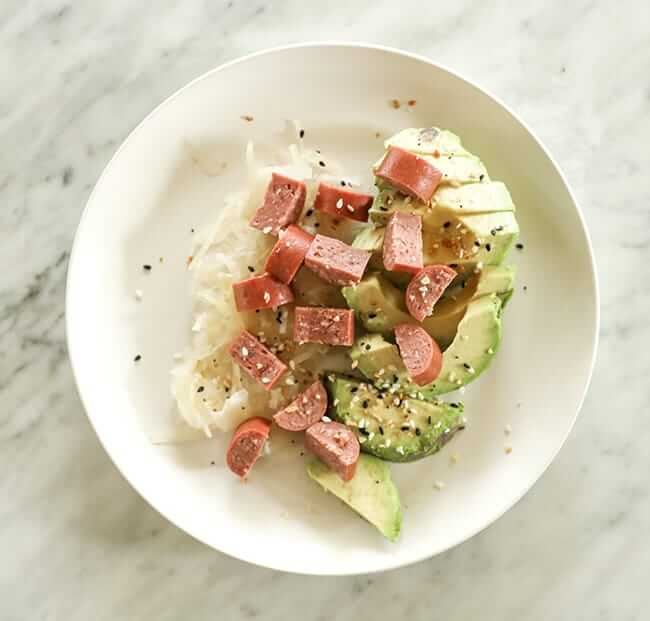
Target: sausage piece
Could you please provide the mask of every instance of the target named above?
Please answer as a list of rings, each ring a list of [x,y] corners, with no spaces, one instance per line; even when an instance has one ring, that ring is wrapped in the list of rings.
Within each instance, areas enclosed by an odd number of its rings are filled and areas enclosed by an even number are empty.
[[[290,225],[286,230],[279,233],[279,238],[270,253],[266,261],[264,269],[282,283],[288,284],[292,281],[303,262],[309,248],[314,237],[298,226],[294,225]]]
[[[241,423],[234,433],[227,449],[226,456],[226,462],[231,471],[242,478],[246,476],[261,454],[265,442],[270,434],[271,422],[264,418],[258,417],[254,417]]]
[[[286,365],[260,342],[253,334],[245,330],[230,344],[229,352],[234,361],[241,367],[254,379],[260,383],[265,390],[269,391],[273,389],[287,369]]]
[[[433,312],[434,306],[447,287],[453,280],[457,274],[453,269],[445,265],[432,265],[424,268],[414,275],[406,289],[405,301],[408,311],[417,321],[421,322]]]
[[[397,189],[426,203],[430,201],[442,178],[442,172],[433,166],[421,156],[416,155],[399,147],[391,146],[378,166],[375,171],[376,176],[385,180]]]
[[[335,217],[346,218],[362,222],[368,222],[368,213],[373,201],[373,196],[368,194],[353,191],[339,186],[335,186],[324,183],[320,183],[314,205],[315,209],[319,210]]]
[[[310,247],[305,258],[305,266],[307,267],[325,281],[336,286],[346,286],[358,283],[361,280],[371,256],[370,252],[354,248],[336,239],[326,236],[317,234]]]
[[[385,269],[393,271],[416,273],[423,268],[422,219],[420,215],[401,212],[394,212],[389,219],[385,231],[383,249],[383,261]]]
[[[417,384],[421,386],[428,384],[435,380],[440,373],[442,366],[442,354],[435,340],[420,326],[409,324],[400,324],[395,327],[395,336],[401,357],[412,380]]]
[[[316,381],[287,406],[274,415],[273,419],[277,425],[283,429],[290,431],[303,431],[320,420],[325,413],[327,408],[328,399],[326,390],[321,381]]]
[[[288,303],[293,302],[294,298],[293,292],[289,286],[280,282],[267,273],[232,284],[236,308],[240,312],[261,309],[275,308]]]
[[[293,336],[294,340],[300,343],[311,342],[337,346],[351,346],[355,340],[354,314],[352,310],[336,308],[306,307],[296,307],[294,315]]]
[[[351,429],[344,425],[336,422],[318,422],[308,428],[305,434],[305,446],[341,477],[345,481],[351,480],[354,476],[360,452],[360,446],[356,435]]]
[[[272,177],[265,194],[264,200],[249,223],[251,227],[258,229],[267,234],[277,235],[281,229],[298,220],[303,209],[306,196],[306,185],[301,181],[295,180],[273,172]]]

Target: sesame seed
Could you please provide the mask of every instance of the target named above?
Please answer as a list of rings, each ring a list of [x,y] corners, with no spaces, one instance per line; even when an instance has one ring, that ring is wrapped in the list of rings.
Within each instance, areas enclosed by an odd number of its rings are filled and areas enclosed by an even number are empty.
[[[336,203],[336,208],[338,209],[342,209],[343,205],[343,199],[341,198],[339,198]]]
[[[264,292],[263,298],[265,303],[269,303],[271,298],[270,294],[267,290],[267,292]]]
[[[263,233],[265,234],[267,234],[271,233],[272,229],[272,227],[271,226],[267,226],[263,228]]]
[[[137,354],[134,358],[134,362],[137,362],[141,360],[142,356],[139,354]]]
[[[303,137],[304,139],[305,131],[304,129],[300,129],[299,133],[299,137],[302,139]]]
[[[140,301],[141,299],[142,301],[143,294],[142,290],[138,289],[136,289],[134,293],[136,300]]]
[[[319,161],[319,165],[322,167],[325,167],[326,165],[324,161]]]
[[[152,267],[150,264],[144,264],[143,266],[143,270],[146,271],[151,271]]]
[[[352,205],[348,204],[346,207],[349,212],[354,213],[355,209]]]
[[[441,481],[436,481],[434,484],[434,488],[439,491],[441,491],[445,486],[445,484]]]
[[[505,435],[509,435],[512,433],[512,429],[511,425],[507,424],[504,428],[504,431]]]
[[[328,423],[332,422],[332,419],[329,417],[325,415],[321,418],[322,423],[323,422]]]
[[[262,383],[265,384],[271,383],[270,382],[271,380],[269,378],[265,377],[264,376],[261,380]]]
[[[351,364],[351,368],[353,369],[357,368],[358,364],[358,362],[357,360],[353,360]]]

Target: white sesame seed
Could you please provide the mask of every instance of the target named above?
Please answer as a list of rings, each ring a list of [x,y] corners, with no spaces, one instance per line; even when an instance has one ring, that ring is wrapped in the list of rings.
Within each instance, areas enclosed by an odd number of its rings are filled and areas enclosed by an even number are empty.
[[[427,285],[431,282],[429,277],[425,274],[420,280],[420,281],[423,285]]]
[[[336,315],[335,315],[333,319],[333,321],[337,323],[340,322],[340,316]]]
[[[270,294],[267,290],[266,292],[264,292],[263,298],[265,303],[269,303],[271,298]]]
[[[272,227],[271,226],[267,226],[263,228],[263,232],[264,234],[268,234],[272,231]]]
[[[325,415],[321,418],[322,423],[323,422],[328,423],[332,422],[332,419],[329,417]]]
[[[353,206],[348,204],[346,207],[349,212],[354,213],[355,209]]]
[[[434,484],[434,488],[439,491],[441,491],[445,486],[445,484],[441,481],[436,481]]]
[[[142,300],[143,294],[142,290],[140,289],[136,289],[134,293],[135,298],[139,301]]]
[[[493,347],[492,349],[491,347],[487,349],[487,354],[491,354],[490,355],[494,353]]]
[[[271,380],[269,378],[265,377],[264,376],[261,380],[262,383],[265,384],[271,383],[270,382]]]
[[[333,403],[334,407],[338,406],[339,402],[340,402],[338,398],[334,399]]]
[[[336,203],[336,208],[338,209],[342,209],[343,205],[343,199],[341,198],[339,198]]]
[[[173,359],[175,360],[179,360],[183,359],[183,354],[179,352],[177,352],[173,354]]]
[[[511,425],[507,424],[504,428],[504,431],[505,435],[509,435],[512,433],[512,429]]]
[[[256,363],[256,368],[258,369],[262,369],[263,367],[262,363],[258,363],[260,362]]]
[[[247,357],[249,352],[248,353],[248,349],[246,347],[242,347],[241,349],[241,353],[243,357]]]
[[[358,362],[357,360],[353,360],[351,364],[351,368],[353,369],[357,368],[358,364]]]

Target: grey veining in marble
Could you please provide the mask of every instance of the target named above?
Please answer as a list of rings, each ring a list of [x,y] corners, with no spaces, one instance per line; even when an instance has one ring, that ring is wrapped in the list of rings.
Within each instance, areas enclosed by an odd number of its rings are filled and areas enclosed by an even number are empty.
[[[308,619],[499,619],[540,621],[549,619],[639,621],[650,618],[650,426],[648,414],[650,363],[650,296],[645,259],[650,262],[650,12],[648,2],[546,1],[515,3],[460,0],[445,2],[365,0],[355,2],[235,1],[84,2],[2,0],[0,14],[0,446],[0,620],[48,619]],[[452,551],[412,567],[371,577],[321,579],[283,575],[228,559],[190,539],[147,506],[114,469],[86,420],[76,393],[66,355],[63,296],[68,253],[81,210],[98,175],[122,139],[154,105],[195,76],[243,53],[286,42],[328,38],[379,42],[423,53],[468,75],[510,103],[541,136],[565,170],[583,206],[599,261],[603,316],[601,348],[593,384],[577,426],[556,462],[522,502],[485,532]]]

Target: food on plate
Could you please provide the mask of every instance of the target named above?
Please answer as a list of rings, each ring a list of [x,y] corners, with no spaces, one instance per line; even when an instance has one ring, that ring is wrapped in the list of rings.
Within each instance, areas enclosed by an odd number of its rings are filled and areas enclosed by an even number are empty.
[[[305,265],[327,283],[339,286],[351,285],[360,281],[364,273],[370,257],[370,253],[350,246],[339,240],[323,235],[317,234],[310,247],[305,258]]]
[[[274,172],[265,194],[263,203],[256,211],[249,225],[267,234],[277,235],[282,228],[297,221],[304,207],[306,195],[306,185],[302,182]]]
[[[314,236],[308,233],[296,225],[291,225],[286,229],[280,233],[280,237],[274,246],[267,258],[264,266],[264,270],[281,282],[288,285],[293,280],[304,261],[305,257],[314,238]]]
[[[462,404],[421,400],[417,393],[390,393],[377,388],[371,384],[349,377],[339,375],[328,381],[328,388],[333,404],[332,413],[334,418],[354,430],[361,446],[361,450],[388,461],[407,462],[425,458],[440,450],[453,436],[464,428]]]
[[[406,289],[405,302],[409,313],[419,322],[432,315],[436,303],[457,275],[455,270],[445,265],[429,265],[416,273],[411,280]]]
[[[420,216],[401,212],[396,212],[390,216],[384,236],[383,249],[383,265],[386,270],[411,273],[416,273],[423,268],[422,233],[422,222]]]
[[[308,307],[296,307],[294,314],[294,324],[293,339],[299,343],[311,342],[335,346],[351,346],[354,342],[355,335],[354,314],[353,310],[334,308]]]
[[[396,541],[400,533],[402,522],[402,510],[398,491],[392,480],[389,467],[385,462],[369,455],[361,454],[359,458],[354,478],[347,482],[343,481],[340,476],[321,461],[315,460],[309,463],[307,467],[308,475],[328,492],[336,496],[379,530],[381,534],[390,541]]]
[[[335,472],[345,481],[349,481],[354,477],[360,452],[359,442],[355,433],[350,427],[336,422],[317,422],[306,429],[305,436],[305,447],[312,452],[331,469]]]
[[[261,454],[265,443],[269,436],[271,426],[271,422],[267,419],[260,417],[254,417],[243,422],[235,431],[228,446],[226,453],[226,462],[231,471],[241,478],[245,477],[253,466]]]
[[[442,354],[435,340],[420,326],[409,324],[400,324],[395,327],[395,338],[402,360],[410,378],[419,386],[427,385],[434,381],[440,373],[442,366]]]
[[[362,222],[367,222],[368,218],[368,212],[373,202],[373,195],[359,192],[341,186],[324,183],[320,183],[314,204],[315,209],[328,214],[336,218],[346,218]]]
[[[268,349],[253,335],[245,329],[232,343],[230,347],[230,355],[248,374],[262,385],[265,390],[272,390],[287,370],[287,366],[272,352]]]
[[[328,403],[328,399],[327,392],[321,381],[316,381],[288,405],[273,415],[273,419],[276,424],[283,429],[290,431],[304,431],[319,421],[326,414]]]
[[[375,169],[375,173],[378,178],[389,183],[393,187],[410,197],[416,198],[426,203],[431,199],[442,178],[442,172],[421,156],[395,146],[389,146],[385,156]]]
[[[236,308],[240,312],[262,309],[276,308],[294,301],[294,296],[290,287],[274,278],[269,274],[264,274],[254,277],[233,284],[233,290]]]
[[[189,267],[193,306],[192,343],[173,370],[172,388],[182,419],[210,437],[215,431],[234,432],[225,457],[226,464],[238,477],[247,478],[271,434],[287,432],[319,458],[308,465],[308,475],[379,529],[391,541],[399,536],[402,518],[400,502],[387,462],[411,462],[434,454],[466,427],[464,407],[457,399],[439,397],[467,386],[487,369],[499,349],[503,327],[503,309],[513,292],[515,270],[502,263],[519,232],[513,201],[504,183],[491,179],[482,161],[464,148],[456,134],[433,127],[407,129],[386,140],[384,154],[364,172],[375,175],[375,193],[348,172],[332,158],[306,146],[303,138],[277,152],[272,165],[260,166],[252,142],[246,150],[250,187],[227,196],[214,225],[198,232]]]

